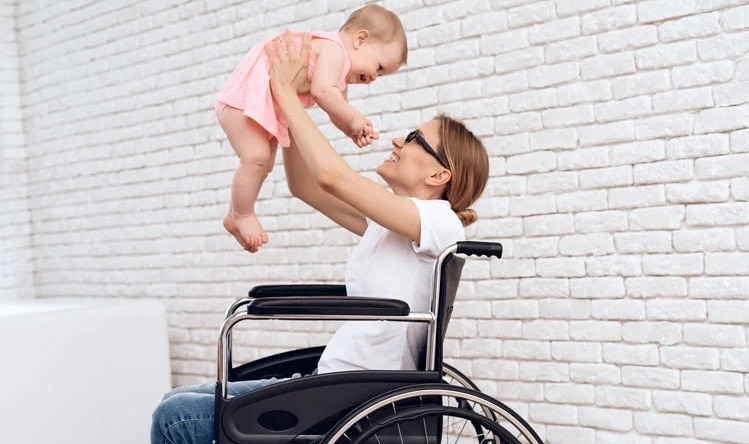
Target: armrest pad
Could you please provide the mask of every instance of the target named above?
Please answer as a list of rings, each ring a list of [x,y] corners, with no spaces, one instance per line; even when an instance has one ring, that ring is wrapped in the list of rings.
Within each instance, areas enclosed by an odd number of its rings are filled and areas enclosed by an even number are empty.
[[[299,297],[266,297],[259,299],[253,299],[247,306],[247,314],[258,315],[291,315],[295,314],[306,315],[328,315],[337,316],[356,315],[379,316],[409,316],[410,308],[406,302],[394,299],[344,296],[320,296],[315,298]]]
[[[326,296],[346,296],[346,289],[345,285],[339,284],[291,284],[289,285],[262,285],[253,287],[249,292],[249,297],[254,298],[279,297],[300,297],[305,296],[309,297]]]

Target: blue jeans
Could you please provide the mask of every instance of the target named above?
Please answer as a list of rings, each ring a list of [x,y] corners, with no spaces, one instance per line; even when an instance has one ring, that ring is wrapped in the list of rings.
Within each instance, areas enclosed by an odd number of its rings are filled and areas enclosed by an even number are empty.
[[[151,444],[211,444],[214,439],[214,420],[215,382],[205,384],[179,387],[166,394],[164,398],[152,415]],[[227,392],[230,397],[240,395],[290,378],[279,379],[268,379],[248,381],[229,382],[227,386]]]

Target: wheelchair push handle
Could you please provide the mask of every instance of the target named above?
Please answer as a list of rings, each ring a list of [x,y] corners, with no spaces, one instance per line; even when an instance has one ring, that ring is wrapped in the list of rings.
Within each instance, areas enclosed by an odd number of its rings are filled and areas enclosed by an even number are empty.
[[[472,255],[501,258],[503,249],[501,244],[494,242],[472,241],[459,241],[457,244],[457,248],[456,253],[468,255]]]

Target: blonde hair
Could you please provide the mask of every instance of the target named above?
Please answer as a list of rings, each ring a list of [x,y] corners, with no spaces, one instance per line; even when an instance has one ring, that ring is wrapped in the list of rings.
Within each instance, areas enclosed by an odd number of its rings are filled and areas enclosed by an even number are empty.
[[[478,214],[470,207],[481,195],[488,181],[489,171],[489,164],[487,151],[481,141],[461,122],[441,113],[435,119],[440,122],[440,141],[436,149],[450,169],[452,176],[445,189],[443,195],[450,203],[452,209],[458,216],[464,227],[474,223],[478,218]]]
[[[372,38],[380,42],[385,43],[389,43],[393,41],[399,41],[401,44],[401,64],[406,64],[408,55],[407,40],[403,24],[396,14],[389,10],[377,5],[371,4],[362,7],[353,12],[342,26],[339,31],[355,32],[359,30],[367,30]]]

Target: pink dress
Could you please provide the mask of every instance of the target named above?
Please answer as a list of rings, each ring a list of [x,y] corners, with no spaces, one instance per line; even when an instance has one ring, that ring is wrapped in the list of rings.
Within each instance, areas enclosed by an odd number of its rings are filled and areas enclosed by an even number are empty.
[[[218,94],[216,108],[218,114],[227,105],[238,109],[242,109],[245,116],[257,122],[269,133],[269,137],[275,137],[280,145],[287,147],[290,143],[287,122],[273,99],[269,83],[269,62],[264,50],[265,44],[282,34],[278,34],[263,41],[253,46],[241,63],[234,71],[223,85]],[[338,32],[310,32],[313,38],[320,38],[333,41],[339,45],[346,56],[344,64],[337,86],[343,92],[347,87],[346,79],[351,66]],[[308,108],[316,104],[310,94],[303,94],[299,96],[304,106]],[[307,74],[310,81],[316,64],[316,57],[311,54]],[[294,33],[295,42],[300,46],[302,33]]]

